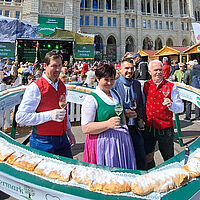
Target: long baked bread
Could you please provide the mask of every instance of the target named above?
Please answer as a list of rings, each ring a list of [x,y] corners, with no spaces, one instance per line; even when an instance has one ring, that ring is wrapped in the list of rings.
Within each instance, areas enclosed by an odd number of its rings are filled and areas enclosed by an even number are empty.
[[[15,152],[15,150],[8,145],[4,144],[5,143],[0,142],[0,162],[2,162],[6,160],[9,156]]]
[[[25,154],[21,153],[23,152],[17,151],[15,152],[11,155],[10,155],[6,161],[8,163],[12,165],[13,165],[13,164],[17,158],[19,158],[23,156]]]
[[[76,168],[74,168],[72,172],[72,176],[73,180],[74,180],[78,183],[88,185],[88,186],[92,183],[93,179],[93,177],[95,177],[97,169],[95,168],[80,166],[76,166]]]
[[[21,168],[29,171],[33,171],[38,164],[42,161],[42,158],[32,154],[33,155],[25,154],[21,157],[19,157],[13,161],[13,165],[14,165]]]
[[[72,165],[62,163],[53,161],[54,160],[42,160],[37,166],[34,170],[34,173],[50,178],[55,179],[62,181],[68,182],[71,178],[71,175],[73,168],[74,170],[74,166]]]
[[[189,180],[189,174],[185,171],[180,168],[168,168],[170,169],[166,169],[158,171],[151,172],[147,174],[139,176],[133,180],[131,187],[131,191],[136,194],[141,195],[146,195],[152,192],[158,192],[160,193],[170,191],[168,190],[176,188],[180,186],[184,183]]]
[[[113,174],[114,173],[110,172],[107,171],[94,168],[81,166],[78,166],[73,170],[72,175],[73,180],[74,180],[79,183],[82,184],[88,185],[90,190],[95,191],[102,191],[108,193],[114,193],[129,192],[131,189],[130,184],[125,177]]]
[[[101,170],[102,171],[97,171],[96,175],[93,179],[92,183],[89,186],[90,190],[95,191],[102,191],[108,193],[115,193],[130,192],[131,190],[131,184],[130,180],[126,177],[122,175],[122,176],[116,174],[116,175],[111,172],[109,172]]]
[[[200,176],[200,156],[196,155],[196,156],[190,159],[189,160],[187,164],[182,167],[182,169],[188,172],[191,178],[195,178]]]

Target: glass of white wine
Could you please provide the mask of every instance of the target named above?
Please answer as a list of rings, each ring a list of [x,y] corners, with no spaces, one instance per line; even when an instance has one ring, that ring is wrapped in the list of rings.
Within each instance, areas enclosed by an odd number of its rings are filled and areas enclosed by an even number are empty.
[[[123,110],[123,105],[120,103],[119,103],[115,105],[115,113],[119,116],[122,114]]]
[[[162,92],[165,97],[165,98],[169,95],[170,91],[170,89],[168,85],[164,85],[163,88]]]
[[[61,95],[60,94],[59,103],[60,108],[65,109],[67,105],[66,94],[65,93]]]
[[[131,99],[129,105],[130,110],[132,111],[136,111],[137,107],[137,104],[136,99]],[[135,120],[133,119],[135,118],[129,118],[128,125],[134,125]]]
[[[137,104],[135,99],[131,99],[130,102],[130,109],[131,111],[135,111],[137,107]]]

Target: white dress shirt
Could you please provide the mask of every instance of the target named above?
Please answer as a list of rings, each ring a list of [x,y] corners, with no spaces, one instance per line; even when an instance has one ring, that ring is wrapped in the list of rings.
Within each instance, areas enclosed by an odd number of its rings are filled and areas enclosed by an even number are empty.
[[[177,113],[182,113],[184,110],[184,105],[181,99],[179,93],[178,88],[175,84],[172,88],[171,96],[172,102],[172,106],[167,108],[172,112],[176,114]],[[158,86],[157,87],[162,83],[163,79],[162,78],[161,82],[157,83],[154,83]]]
[[[41,94],[39,89],[37,85],[33,82],[27,87],[23,96],[23,98],[17,112],[16,117],[16,122],[20,124],[22,126],[24,125],[29,126],[33,126],[45,123],[46,122],[51,121],[51,116],[49,111],[41,112],[37,113],[36,110],[40,102],[41,98]],[[55,88],[56,92],[58,88],[58,79],[55,84],[49,79],[47,77],[44,72],[43,77]],[[69,115],[67,115],[67,130],[71,129],[71,125],[69,119]],[[67,88],[66,90],[66,96],[67,94]]]
[[[171,96],[172,101],[172,105],[171,108],[168,109],[174,113],[182,113],[184,110],[184,105],[181,99],[179,93],[178,88],[175,84],[172,89]]]

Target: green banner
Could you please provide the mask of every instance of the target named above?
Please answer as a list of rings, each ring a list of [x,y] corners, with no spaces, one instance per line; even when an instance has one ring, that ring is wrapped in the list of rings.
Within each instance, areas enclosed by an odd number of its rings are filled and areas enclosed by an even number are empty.
[[[15,47],[14,43],[0,43],[0,58],[14,58],[15,52]]]
[[[39,24],[54,25],[59,28],[64,29],[65,19],[63,18],[49,17],[39,16],[38,22]]]
[[[87,44],[89,45],[75,45],[75,58],[94,58],[94,45],[93,45]]]
[[[52,34],[56,31],[57,25],[55,24],[40,24],[38,27],[38,31],[42,34],[47,36]]]
[[[59,28],[64,29],[64,18],[49,17],[39,16],[38,23],[40,24],[38,28],[39,32],[44,35],[48,35],[46,36],[53,34],[56,30],[56,28]]]

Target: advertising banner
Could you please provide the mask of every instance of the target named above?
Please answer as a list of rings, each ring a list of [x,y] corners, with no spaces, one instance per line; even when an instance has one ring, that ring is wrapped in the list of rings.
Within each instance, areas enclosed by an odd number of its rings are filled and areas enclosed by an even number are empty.
[[[39,32],[44,35],[49,35],[53,34],[56,30],[56,28],[64,29],[64,27],[65,23],[64,18],[48,17],[43,16],[39,16],[38,23],[40,24],[38,28]]]
[[[67,199],[74,200],[87,199],[85,198],[79,197],[72,195],[60,192],[47,188],[42,187],[35,184],[31,184],[30,182],[26,182],[21,179],[21,180],[18,179],[5,173],[0,172],[0,190],[5,192],[11,196],[21,200],[25,199],[32,200],[40,200],[38,199],[45,200],[65,200]]]
[[[0,43],[0,58],[9,58],[14,59],[15,53],[15,44],[13,43]]]
[[[78,91],[68,90],[67,97],[67,101],[70,102],[78,104],[82,104],[85,98],[85,97],[89,94]]]
[[[0,98],[0,114],[4,112],[9,109],[13,108],[15,105],[20,104],[21,101],[23,97],[24,91],[21,90],[21,91],[14,93],[13,93],[9,95],[5,95],[5,96]]]
[[[75,58],[94,58],[94,45],[88,44],[86,45],[75,45]]]
[[[176,86],[177,84],[179,92],[181,99],[186,100],[191,102],[197,106],[200,107],[200,90],[190,86],[188,86],[184,84],[179,83],[175,83]]]
[[[56,30],[57,25],[55,24],[40,24],[38,28],[39,32],[44,35],[48,35],[46,36],[53,34]]]
[[[196,42],[199,42],[200,40],[200,24],[198,23],[192,23],[192,25],[193,29]]]

